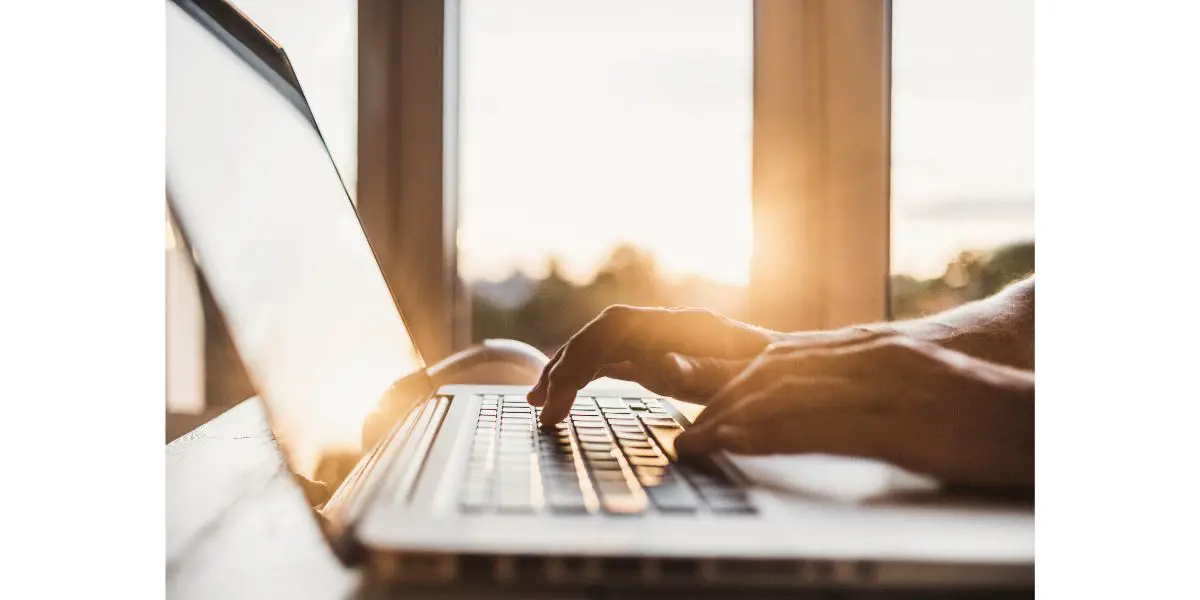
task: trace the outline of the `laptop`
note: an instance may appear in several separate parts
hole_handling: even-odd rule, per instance
[[[675,402],[636,387],[597,382],[581,391],[567,421],[546,430],[536,427],[537,411],[524,401],[528,386],[444,384],[414,345],[285,52],[250,20],[221,0],[167,1],[167,195],[171,212],[221,312],[291,470],[303,480],[319,481],[330,463],[353,466],[313,512],[335,555],[379,586],[475,586],[481,589],[589,589],[602,586],[872,590],[1030,590],[1033,579],[1033,511],[1031,502],[946,496],[917,477],[874,463],[822,456],[750,458],[721,454],[699,465],[676,461],[670,440],[691,423]],[[379,440],[363,448],[363,423],[382,403],[395,409]]]

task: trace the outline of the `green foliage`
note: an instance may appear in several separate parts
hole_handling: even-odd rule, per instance
[[[964,251],[948,265],[942,276],[922,281],[908,275],[892,275],[890,283],[892,318],[897,319],[914,318],[943,311],[958,305],[990,296],[1012,283],[1033,273],[1035,269],[1034,242],[1029,241],[1007,245],[988,252]]]

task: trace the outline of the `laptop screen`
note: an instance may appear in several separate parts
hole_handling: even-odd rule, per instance
[[[171,208],[222,313],[251,379],[270,412],[273,429],[295,471],[312,479],[323,457],[358,451],[362,424],[390,383],[424,366],[395,305],[327,149],[313,125],[287,94],[174,3],[168,3],[166,36],[166,172]]]

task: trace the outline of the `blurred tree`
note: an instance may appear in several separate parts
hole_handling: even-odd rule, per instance
[[[528,298],[516,308],[503,308],[479,294],[472,294],[472,332],[475,340],[493,337],[506,337],[528,342],[550,354],[606,306],[613,304],[648,306],[704,306],[737,318],[744,304],[744,288],[719,284],[695,276],[670,285],[663,281],[656,261],[651,253],[629,243],[615,248],[588,284],[577,286],[565,278],[557,260],[550,259],[547,277],[535,282]],[[1034,243],[1030,241],[1007,245],[992,251],[963,251],[950,262],[941,276],[927,279],[900,274],[890,277],[892,319],[913,318],[942,311],[963,303],[988,296],[1034,271]]]
[[[521,336],[511,312],[499,306],[481,294],[472,293],[470,298],[471,306],[470,321],[472,333],[472,340],[477,341],[488,339],[510,339]]]
[[[631,244],[622,244],[615,248],[598,271],[594,279],[585,289],[586,304],[593,314],[611,304],[624,304],[642,306],[660,306],[666,303],[663,292],[658,266],[652,254]]]
[[[993,251],[986,263],[977,275],[977,286],[973,298],[982,298],[994,294],[1013,282],[1032,274],[1035,270],[1035,255],[1034,242],[1013,243]]]
[[[549,262],[547,276],[536,283],[530,297],[514,311],[513,324],[518,334],[515,338],[533,345],[548,353],[555,349],[590,318],[583,304],[584,298],[577,287],[564,277],[558,261],[552,258]]]

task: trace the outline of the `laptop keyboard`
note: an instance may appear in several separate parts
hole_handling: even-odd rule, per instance
[[[640,515],[654,512],[684,514],[704,513],[750,515],[756,513],[744,490],[722,471],[671,462],[664,450],[682,429],[657,398],[577,398],[568,419],[550,429],[541,429],[536,421],[540,410],[530,406],[523,395],[491,396],[482,397],[459,506],[465,513],[535,513]]]

